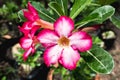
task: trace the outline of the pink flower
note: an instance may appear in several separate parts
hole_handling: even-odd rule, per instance
[[[41,27],[42,28],[53,29],[53,24],[48,22],[41,19],[40,18],[37,11],[30,3],[29,1],[28,3],[28,7],[27,5],[28,9],[27,10],[23,10],[24,16],[27,20],[27,27],[29,24],[29,28],[35,26],[36,25]],[[25,22],[25,24],[26,24],[26,23]]]
[[[35,26],[34,24],[34,27],[30,21],[26,22],[22,25],[22,27],[19,26],[20,31],[24,34],[22,38],[20,40],[20,44],[21,46],[25,51],[23,55],[24,62],[25,61],[26,61],[28,57],[32,52],[32,55],[35,51],[35,45],[38,43],[37,36],[35,35],[36,31],[40,28],[39,26]]]
[[[84,31],[80,31],[72,33],[72,32],[74,28],[74,24],[73,20],[68,17],[65,16],[61,16],[54,24],[54,30],[50,30],[46,29],[43,30],[39,33],[37,38],[46,49],[44,53],[44,56],[43,57],[46,65],[49,66],[52,64],[55,64],[59,62],[62,65],[66,68],[70,70],[72,70],[76,68],[76,65],[78,61],[80,58],[79,52],[78,51],[82,52],[86,51],[90,49],[92,45],[92,40],[90,36],[85,32]]]
[[[40,30],[40,26],[36,25],[34,25],[31,21],[27,21],[23,23],[22,27],[18,26],[19,30],[25,35],[23,36],[28,36],[29,33],[34,34],[39,28]]]
[[[23,10],[24,15],[25,19],[26,17],[28,21],[34,21],[38,19],[39,19],[39,17],[38,13],[34,7],[29,3],[31,2],[28,2],[28,7],[27,5],[28,9],[29,10]]]
[[[37,26],[33,28],[31,32],[28,33],[24,33],[24,35],[20,40],[20,44],[21,46],[25,51],[23,55],[24,62],[25,61],[26,61],[28,57],[32,52],[32,55],[35,51],[35,46],[38,42],[39,43],[37,39],[37,35],[36,37],[35,33],[37,29]]]
[[[43,20],[39,18],[39,16],[36,10],[30,3],[29,1],[28,3],[28,10],[23,10],[24,16],[26,19],[27,17],[27,21],[23,23],[22,27],[18,26],[20,30],[24,35],[20,40],[20,43],[21,47],[25,50],[25,54],[24,52],[23,57],[24,61],[26,61],[28,57],[32,52],[32,55],[35,51],[35,46],[38,42],[37,37],[35,34],[38,29],[39,31],[39,28],[43,28],[52,29],[53,31],[53,24]]]

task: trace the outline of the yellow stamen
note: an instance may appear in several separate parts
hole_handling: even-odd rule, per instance
[[[69,46],[70,40],[67,38],[63,36],[64,37],[61,37],[58,41],[58,45],[62,46],[63,47]]]

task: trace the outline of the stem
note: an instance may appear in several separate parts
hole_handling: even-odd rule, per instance
[[[54,69],[50,69],[50,71],[48,73],[47,80],[52,80],[54,71]]]
[[[55,67],[50,69],[50,71],[48,73],[47,80],[52,80],[53,78],[53,74],[55,69],[54,68],[56,68],[59,66],[59,63],[57,63],[52,66]]]
[[[44,28],[54,30],[53,23],[48,22],[41,19],[38,19],[36,22],[36,24],[41,26],[41,28]]]
[[[97,73],[94,80],[100,80],[100,75],[98,74]]]

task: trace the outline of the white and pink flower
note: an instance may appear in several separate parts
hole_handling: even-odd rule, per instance
[[[53,64],[59,63],[66,68],[70,70],[72,70],[76,68],[76,65],[79,59],[80,59],[80,55],[78,51],[83,52],[89,50],[92,46],[92,40],[90,35],[89,35],[85,32],[84,31],[72,32],[74,28],[74,23],[72,19],[68,17],[64,16],[61,16],[54,24],[54,30],[46,29],[42,30],[38,35],[38,37],[37,37],[40,42],[46,49],[44,53],[44,56],[43,56],[45,64],[48,66],[52,65]]]
[[[37,11],[30,3],[29,1],[28,3],[28,7],[27,5],[28,9],[27,10],[23,10],[24,16],[27,20],[28,21],[24,22],[22,26],[18,26],[20,31],[23,33],[23,37],[20,39],[20,43],[21,47],[26,51],[23,53],[23,57],[24,61],[26,61],[29,55],[33,54],[35,52],[35,48],[36,44],[38,44],[37,36],[35,34],[38,29],[39,31],[39,28],[43,28],[52,29],[53,31],[53,24],[43,20],[39,18],[38,12]]]
[[[27,7],[28,9],[27,10],[23,10],[24,17],[27,19],[27,24],[29,24],[29,28],[35,26],[36,25],[41,27],[42,28],[53,29],[53,24],[48,22],[41,19],[40,18],[37,11],[30,3],[29,1]]]
[[[35,51],[35,45],[39,43],[38,39],[37,41],[37,35],[36,37],[35,33],[39,27],[35,26],[32,30],[28,31],[29,30],[25,30],[21,28],[21,30],[24,34],[24,35],[20,40],[20,44],[21,46],[25,51],[23,55],[24,62],[25,61],[26,61],[29,55],[34,53]]]

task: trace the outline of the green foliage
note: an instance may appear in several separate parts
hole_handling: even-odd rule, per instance
[[[73,7],[72,5],[72,10],[70,12],[70,16],[73,20],[74,19],[79,15],[82,10],[85,10],[83,9],[87,7],[85,6],[88,6],[91,2],[93,0],[75,0]]]
[[[23,10],[20,10],[18,13],[18,15],[20,22],[26,21],[25,17],[23,15]]]
[[[25,61],[23,60],[23,56],[24,50],[21,49],[17,50],[21,53],[20,54],[16,54],[17,60],[18,63],[21,64],[26,64],[32,67],[33,68],[37,66],[40,66],[40,62],[38,60],[40,57],[42,53],[42,51],[37,50],[34,54],[34,55],[27,57],[29,58]]]
[[[106,20],[108,19],[114,14],[115,10],[112,6],[106,5],[107,6],[103,6],[96,9],[87,16],[82,20],[78,21],[75,25],[76,26],[80,26],[76,28],[79,28],[83,26],[88,23],[93,22],[99,23],[100,24]]]
[[[98,14],[101,16],[97,18],[100,18],[98,22],[98,23],[102,23],[103,22],[109,18],[114,14],[115,10],[112,6],[108,5],[104,5],[106,6],[103,6],[99,8],[98,8],[91,13],[90,15],[98,13]]]
[[[7,17],[8,20],[12,20],[17,18],[17,13],[14,13],[17,11],[18,7],[14,2],[6,2],[6,4],[2,4],[4,5],[0,8],[0,16],[2,16],[2,18],[6,19]]]
[[[58,3],[55,2],[51,2],[48,4],[50,8],[54,10],[59,16],[64,15],[65,15],[62,9]]]
[[[68,15],[68,0],[56,0],[57,4],[59,4],[61,8],[63,11],[64,15]]]
[[[80,80],[78,79],[83,80],[92,80],[96,73],[88,67],[88,66],[82,58],[81,58],[76,69],[71,71],[70,71],[66,69],[61,66],[58,67],[60,68],[55,69],[55,74],[54,72],[55,76],[57,74],[61,74],[62,79],[65,80]]]
[[[103,5],[106,5],[111,4],[117,0],[96,0],[96,3]]]
[[[38,11],[41,18],[47,21],[54,22],[55,20],[55,18],[54,18],[53,14],[52,14],[46,9],[42,6],[43,5],[38,2],[32,2],[32,4],[36,9]]]
[[[112,56],[106,51],[100,47],[96,45],[93,45],[92,49],[91,50],[84,53],[80,53],[82,54],[82,56],[86,62],[89,67],[94,71],[98,73],[100,73],[109,74],[112,70],[114,66],[114,62]]]
[[[113,15],[110,19],[113,24],[118,28],[120,29],[120,14],[116,14],[118,15]]]
[[[94,44],[96,44],[100,46],[101,47],[102,47],[104,46],[104,42],[97,36],[92,36],[93,45]]]
[[[81,65],[75,69],[76,70],[71,71],[72,80],[80,80],[78,79],[83,80],[92,80],[96,73],[88,67],[86,63],[83,61],[79,64]]]
[[[0,79],[3,80],[7,80],[11,79],[12,80],[14,78],[18,78],[18,75],[16,75],[17,69],[16,69],[12,67],[8,65],[10,64],[2,64],[4,65],[0,67]],[[12,74],[12,77],[8,75]]]
[[[6,80],[6,76],[4,76],[3,75],[2,80]]]

